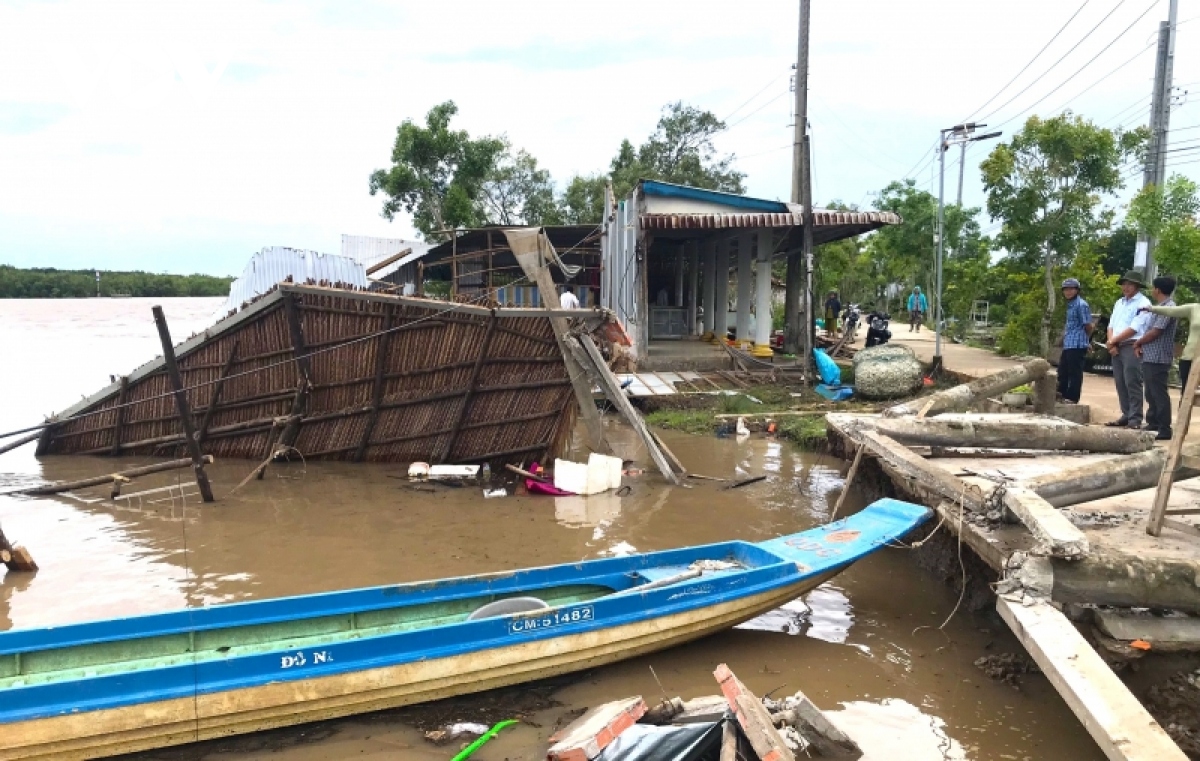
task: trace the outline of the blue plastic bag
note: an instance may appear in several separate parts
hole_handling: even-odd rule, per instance
[[[814,349],[814,357],[817,371],[823,383],[834,386],[840,385],[841,381],[841,371],[837,364],[821,349]]]

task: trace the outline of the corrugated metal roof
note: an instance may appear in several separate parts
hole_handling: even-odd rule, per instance
[[[802,214],[795,212],[782,213],[656,214],[642,214],[640,219],[643,229],[654,230],[711,229],[781,227],[801,226],[803,219]],[[813,214],[815,227],[852,225],[873,228],[885,225],[898,224],[903,220],[893,212],[854,212],[817,209]]]
[[[336,284],[365,289],[368,285],[364,265],[348,257],[280,246],[264,247],[259,253],[252,256],[242,273],[231,285],[227,300],[217,313],[218,317],[239,309],[241,305],[267,292],[290,277],[293,282],[300,284]]]
[[[731,193],[651,180],[641,180],[641,188],[644,195],[672,198],[680,198],[713,203],[760,212],[787,212],[787,205],[781,202],[745,196]]]
[[[367,269],[406,249],[411,249],[412,253],[371,274],[374,279],[382,279],[404,266],[424,256],[433,245],[425,242],[395,238],[384,238],[342,234],[341,255],[357,261]]]

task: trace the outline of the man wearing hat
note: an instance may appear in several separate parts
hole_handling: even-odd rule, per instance
[[[1094,329],[1089,305],[1080,295],[1081,284],[1076,278],[1068,278],[1062,282],[1062,290],[1066,305],[1066,319],[1063,337],[1063,349],[1058,366],[1058,393],[1064,403],[1079,403],[1083,378],[1084,360],[1089,347],[1090,336]]]
[[[1139,290],[1145,285],[1139,272],[1131,269],[1118,281],[1123,295],[1114,305],[1107,332],[1107,348],[1112,357],[1113,375],[1121,411],[1120,418],[1104,424],[1111,427],[1126,427],[1141,429],[1143,422],[1143,372],[1141,359],[1135,349],[1135,343],[1143,337],[1146,331],[1148,320],[1147,314],[1139,314],[1140,308],[1151,306],[1150,300]]]

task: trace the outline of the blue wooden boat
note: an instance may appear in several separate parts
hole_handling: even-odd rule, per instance
[[[927,508],[894,500],[880,500],[857,514],[827,526],[759,543],[737,541],[502,573],[225,605],[54,627],[0,632],[0,759],[73,759],[94,758],[366,712],[509,685],[609,663],[682,643],[733,626],[797,598],[872,551],[928,520]]]

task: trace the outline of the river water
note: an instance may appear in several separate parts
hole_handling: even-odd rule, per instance
[[[728,492],[709,481],[690,489],[670,488],[651,473],[630,480],[631,495],[583,498],[514,497],[484,500],[477,488],[420,492],[409,489],[399,466],[302,463],[269,468],[266,478],[225,496],[254,466],[248,461],[219,461],[210,471],[219,502],[203,507],[194,499],[116,507],[99,499],[104,490],[39,499],[0,496],[0,522],[11,540],[28,546],[43,569],[36,574],[0,574],[0,630],[228,602],[501,570],[739,538],[755,541],[826,522],[843,480],[843,463],[762,438],[737,440],[666,433],[665,440],[686,466],[718,478],[767,474],[766,481]],[[874,759],[1102,759],[1102,754],[1042,676],[1027,676],[1020,690],[989,680],[972,665],[981,654],[1022,651],[999,619],[959,612],[939,631],[956,606],[957,595],[917,567],[905,549],[887,547],[786,608],[730,631],[685,646],[566,678],[551,696],[558,704],[541,710],[475,755],[480,760],[541,758],[555,723],[569,711],[637,693],[654,703],[663,691],[688,698],[716,692],[711,670],[724,661],[757,693],[803,691],[849,729]],[[160,353],[149,306],[162,302],[176,342],[207,326],[220,299],[0,301],[0,342],[7,360],[0,376],[0,430],[32,425]],[[435,747],[393,715],[344,720],[156,754],[168,758],[276,759],[294,761],[343,758],[446,759],[458,746]],[[32,445],[0,456],[0,491],[42,479],[62,480],[113,471],[111,459],[75,457],[34,458]],[[138,480],[138,489],[184,482],[186,470]],[[629,433],[610,420],[612,436]],[[124,458],[126,468],[149,460]],[[850,510],[863,504],[851,494]]]

